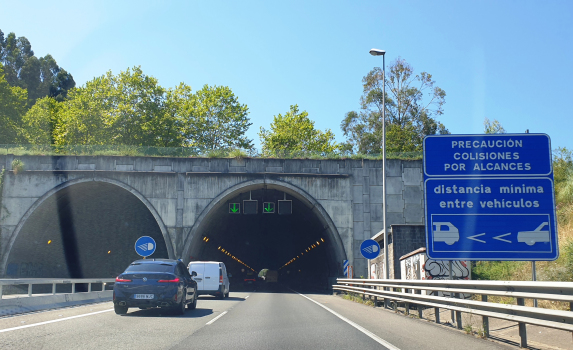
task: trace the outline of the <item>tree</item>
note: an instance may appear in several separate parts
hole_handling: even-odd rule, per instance
[[[487,134],[502,134],[506,133],[506,131],[498,120],[495,120],[491,121],[486,117],[484,120],[484,133]]]
[[[441,134],[449,133],[445,126],[434,118],[443,114],[443,107],[446,94],[444,90],[436,86],[431,74],[424,72],[414,75],[414,69],[405,60],[398,58],[390,65],[386,80],[386,149],[391,152],[421,151],[423,139],[426,135]],[[381,153],[383,140],[382,125],[383,95],[383,71],[379,68],[374,68],[363,79],[363,94],[360,100],[362,110],[348,112],[340,125],[347,139],[342,148],[347,151],[368,154]]]
[[[204,85],[202,89],[198,91],[182,104],[182,132],[185,146],[194,148],[199,151],[238,148],[249,149],[253,147],[252,141],[244,135],[251,123],[249,122],[247,105],[241,104],[230,88],[225,86],[212,86]]]
[[[56,144],[54,137],[55,134],[58,134],[58,129],[61,128],[61,122],[60,118],[62,106],[62,103],[59,103],[54,99],[50,97],[43,97],[45,98],[38,99],[32,108],[27,111],[23,118],[24,134],[28,142],[32,144],[43,145],[49,145]]]
[[[173,147],[182,145],[183,139],[180,130],[179,108],[175,107],[178,99],[190,97],[190,88],[183,84],[174,90],[167,90],[160,86],[155,78],[145,75],[138,66],[115,75],[110,70],[104,75],[87,82],[85,86],[71,90],[67,99],[63,101],[58,113],[58,124],[54,131],[53,141],[57,144],[123,145]]]
[[[300,112],[297,105],[291,105],[289,111],[284,116],[280,114],[274,118],[269,131],[261,127],[259,135],[261,142],[262,150],[264,154],[274,154],[298,152],[314,152],[323,154],[330,153],[337,151],[339,147],[334,141],[334,135],[330,129],[323,131],[315,129],[314,125],[314,121],[310,120],[306,111]]]
[[[14,87],[10,86],[5,76],[3,66],[0,62],[0,144],[13,144],[21,142],[23,140],[22,133],[22,117],[25,113],[27,96],[26,90],[18,87]]]
[[[30,43],[26,37],[18,37],[13,33],[9,33],[5,39],[4,34],[0,29],[0,60],[5,66],[6,79],[11,86],[17,86],[28,90],[28,109],[32,106],[37,99],[47,96],[52,97],[59,101],[63,100],[67,95],[67,91],[76,85],[71,74],[59,67],[54,58],[49,54],[44,57],[38,58],[35,56]]]

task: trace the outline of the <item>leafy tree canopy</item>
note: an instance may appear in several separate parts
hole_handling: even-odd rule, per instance
[[[229,87],[223,86],[212,86],[204,85],[202,89],[193,94],[190,98],[183,102],[181,114],[183,118],[182,123],[182,131],[185,146],[194,148],[199,151],[208,150],[240,148],[249,149],[253,148],[252,140],[248,139],[244,134],[252,123],[249,122],[247,105],[239,103],[238,99]]]
[[[37,99],[47,96],[52,97],[61,102],[67,95],[68,90],[75,86],[75,82],[72,75],[58,65],[53,57],[49,54],[43,57],[37,58],[28,39],[24,37],[16,37],[15,33],[10,33],[5,37],[3,32],[0,29],[0,61],[5,67],[5,73],[7,82],[12,86],[20,87],[28,91],[28,109],[32,106]]]
[[[427,135],[449,133],[445,126],[435,119],[442,114],[446,94],[444,90],[436,86],[431,74],[424,72],[415,75],[413,67],[399,57],[390,65],[388,74],[385,81],[386,85],[386,147],[389,152],[421,151],[423,139]],[[340,125],[348,141],[342,146],[345,151],[367,154],[381,154],[383,141],[382,122],[384,77],[381,68],[374,68],[363,79],[363,94],[360,99],[361,105],[361,110],[348,112]]]
[[[506,131],[498,120],[495,120],[491,121],[486,117],[484,120],[484,133],[487,134],[502,134],[506,133]]]
[[[315,129],[314,121],[310,120],[306,111],[300,112],[298,105],[291,105],[289,111],[284,116],[280,114],[274,117],[269,130],[265,130],[262,126],[259,133],[263,154],[280,154],[283,152],[302,152],[321,153],[323,154],[335,152],[340,148],[334,140],[335,136],[330,129],[323,131]]]
[[[3,66],[0,62],[0,144],[12,144],[21,142],[23,140],[22,131],[22,117],[26,110],[27,93],[24,89],[17,87],[10,86],[5,76]]]

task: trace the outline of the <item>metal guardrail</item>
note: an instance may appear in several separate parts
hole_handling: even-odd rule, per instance
[[[40,278],[35,278],[31,279],[0,279],[0,301],[3,297],[3,286],[14,286],[27,285],[28,294],[27,292],[28,297],[33,297],[33,285],[52,285],[52,295],[56,295],[56,285],[71,285],[71,294],[76,293],[76,284],[87,284],[88,288],[87,293],[92,292],[92,284],[102,284],[102,291],[105,291],[105,284],[108,283],[115,282],[115,278],[93,279],[62,279]],[[27,295],[25,294],[14,294],[17,295]],[[45,293],[40,295],[50,295]]]
[[[334,290],[360,294],[377,298],[383,298],[385,307],[389,307],[391,300],[395,310],[399,301],[406,304],[406,313],[409,313],[409,304],[418,305],[418,316],[422,318],[423,307],[434,308],[436,322],[440,324],[439,313],[440,308],[448,309],[455,313],[455,323],[458,329],[463,329],[462,320],[462,312],[482,316],[484,333],[487,338],[489,334],[489,317],[518,322],[521,341],[521,347],[527,347],[526,324],[536,325],[573,332],[573,312],[525,306],[525,299],[537,299],[566,302],[570,302],[570,310],[573,310],[573,282],[533,282],[511,281],[467,281],[445,280],[393,280],[371,279],[337,279],[337,284],[332,286]],[[515,297],[518,305],[512,305],[488,302],[488,296]],[[481,300],[464,299],[460,298],[460,294],[481,295]],[[451,296],[437,296],[436,292],[447,293]]]

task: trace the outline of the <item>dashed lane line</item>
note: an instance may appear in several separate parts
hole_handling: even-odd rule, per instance
[[[210,325],[212,324],[227,313],[229,311],[225,311],[210,321],[206,323],[206,325]]]

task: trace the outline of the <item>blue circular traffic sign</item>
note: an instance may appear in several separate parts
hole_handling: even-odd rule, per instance
[[[151,255],[155,252],[156,248],[156,243],[154,239],[148,236],[143,236],[138,239],[137,240],[135,244],[135,250],[137,254],[143,257],[147,257]]]
[[[378,256],[380,252],[380,248],[379,244],[375,241],[371,239],[366,239],[368,240],[363,241],[360,247],[360,251],[363,257],[370,260],[374,259]]]

